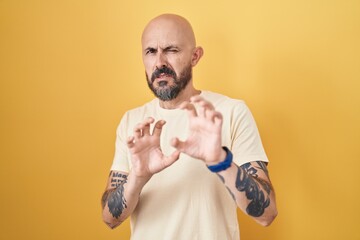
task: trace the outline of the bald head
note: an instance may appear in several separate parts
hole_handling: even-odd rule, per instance
[[[203,54],[202,48],[196,46],[194,33],[190,24],[186,19],[180,16],[172,14],[163,14],[151,20],[146,26],[142,35],[142,55],[148,84],[150,88],[157,97],[164,102],[174,100],[183,92],[186,92],[182,95],[193,95],[195,91],[192,82],[192,69],[197,63]]]
[[[159,44],[163,45],[170,44],[175,44],[179,45],[184,48],[194,49],[196,45],[195,36],[190,23],[184,18],[178,15],[172,14],[163,14],[152,19],[146,26],[143,32],[142,37],[142,43],[143,49],[149,46],[147,45]]]

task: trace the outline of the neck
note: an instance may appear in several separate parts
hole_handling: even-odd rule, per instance
[[[202,92],[201,91],[194,88],[190,82],[187,87],[180,92],[178,96],[174,99],[169,101],[165,101],[159,100],[159,106],[165,109],[174,109],[178,108],[181,103],[185,101],[190,101],[190,98],[193,96],[198,95]]]

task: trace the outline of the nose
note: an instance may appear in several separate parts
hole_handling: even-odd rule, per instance
[[[165,66],[167,66],[167,60],[165,54],[159,51],[157,54],[156,59],[155,67],[159,69]]]

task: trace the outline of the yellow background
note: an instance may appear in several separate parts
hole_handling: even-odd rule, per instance
[[[0,174],[1,197],[0,202],[0,239],[68,240],[87,239],[129,239],[129,222],[112,231],[101,221],[100,198],[105,186],[114,151],[115,130],[122,115],[127,109],[137,106],[152,98],[145,82],[140,49],[140,35],[147,21],[158,14],[166,12],[179,13],[190,20],[196,33],[198,42],[206,51],[194,73],[194,81],[198,88],[219,92],[237,98],[245,99],[255,116],[270,161],[269,170],[276,190],[279,216],[269,228],[263,228],[239,212],[242,240],[259,239],[297,240],[314,239],[359,239],[360,183],[360,0],[252,1],[227,1],[189,0],[177,1],[23,0],[1,0],[0,5]]]

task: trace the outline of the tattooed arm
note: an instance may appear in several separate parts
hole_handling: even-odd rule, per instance
[[[275,195],[268,175],[265,163],[259,161],[246,164],[239,167],[235,163],[231,163],[230,167],[225,170],[218,172],[218,174],[228,188],[239,208],[253,218],[262,225],[267,226],[273,221],[277,214],[275,199]],[[226,158],[226,152],[221,146],[222,123],[223,119],[222,114],[215,110],[214,106],[200,96],[192,96],[189,102],[184,102],[180,105],[180,109],[187,111],[189,116],[189,132],[188,137],[184,142],[176,138],[172,139],[171,144],[179,151],[201,160],[205,162],[208,166],[212,165],[216,165],[221,162]],[[195,103],[198,107],[196,110]]]
[[[107,187],[104,193],[101,200],[103,221],[112,229],[118,226],[132,213],[136,206],[138,201],[141,190],[145,184],[149,179],[143,179],[131,177],[131,175],[123,172],[115,171],[111,171],[108,180]]]
[[[226,186],[236,202],[239,208],[244,212],[255,219],[259,223],[264,226],[268,226],[275,219],[277,212],[275,198],[275,194],[269,178],[266,163],[261,161],[245,163],[244,165],[238,166],[234,163],[231,164],[230,168],[217,173]]]
[[[162,129],[166,122],[162,120],[156,122],[152,133],[150,130],[150,125],[156,121],[152,118],[148,118],[135,126],[133,135],[128,138],[126,143],[131,155],[132,168],[129,174],[114,171],[110,172],[107,188],[102,198],[103,220],[109,227],[114,228],[121,224],[134,210],[139,200],[139,196],[142,189],[152,176],[173,164],[179,157],[180,152],[175,151],[169,156],[165,156],[162,152],[160,146],[160,137]]]

